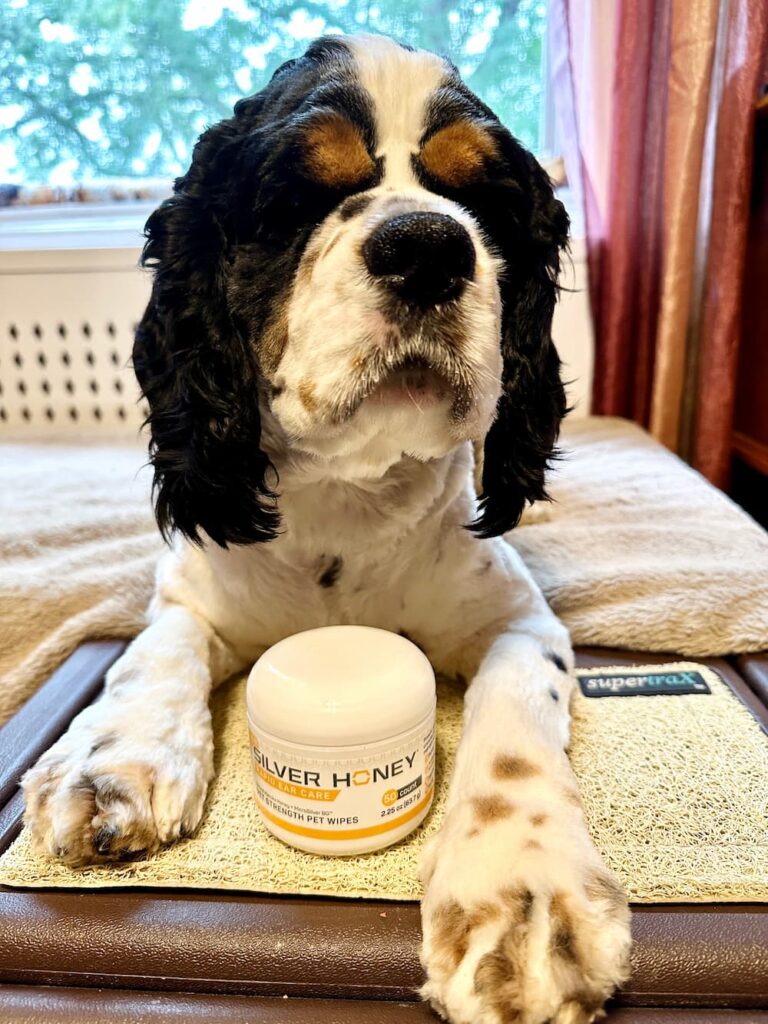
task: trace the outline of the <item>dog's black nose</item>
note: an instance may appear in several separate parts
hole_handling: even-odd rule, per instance
[[[466,229],[451,216],[432,212],[411,212],[395,216],[381,224],[368,238],[363,247],[364,260],[371,275],[384,281],[405,300],[426,308],[457,297],[473,274],[475,267],[475,253],[473,243]]]

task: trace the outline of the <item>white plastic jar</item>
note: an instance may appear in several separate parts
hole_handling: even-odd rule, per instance
[[[434,786],[436,677],[427,658],[413,643],[399,635],[380,629],[362,626],[330,626],[291,635],[268,649],[254,665],[247,683],[247,707],[256,802],[266,827],[283,841],[308,852],[329,855],[349,855],[369,852],[395,843],[418,826],[431,808]]]

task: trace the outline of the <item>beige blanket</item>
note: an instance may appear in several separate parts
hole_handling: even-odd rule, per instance
[[[147,456],[138,445],[101,447],[22,443],[0,445],[0,722],[5,720],[83,640],[107,637],[133,637],[142,627],[144,610],[152,589],[156,559],[163,547],[155,525],[150,502],[151,473],[143,468]]]
[[[620,420],[593,418],[571,421],[562,440],[570,454],[558,464],[550,489],[557,502],[532,508],[511,538],[578,643],[672,652],[692,657],[768,649],[768,535],[731,502],[635,426]],[[132,636],[140,629],[152,585],[154,564],[163,547],[153,524],[149,498],[150,474],[142,467],[146,455],[138,446],[82,447],[19,443],[0,445],[0,722],[9,716],[84,639]]]
[[[768,649],[768,534],[734,503],[636,425],[620,419],[593,417],[569,422],[562,438],[566,456],[551,478],[550,492],[555,503],[534,505],[510,537],[555,609],[570,629],[574,644],[612,646],[638,651],[663,651],[699,658]]]

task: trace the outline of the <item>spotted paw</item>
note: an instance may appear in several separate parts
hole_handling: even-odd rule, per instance
[[[103,700],[79,715],[65,735],[25,774],[22,783],[26,802],[25,821],[36,844],[51,856],[71,866],[129,858],[154,851],[161,846],[195,830],[201,819],[207,786],[212,774],[212,738],[207,709],[193,720],[166,722],[164,714],[152,717],[126,706],[112,708]]]
[[[498,761],[495,775],[507,775],[509,779],[456,804],[427,852],[423,866],[425,893],[422,908],[424,939],[422,959],[428,977],[422,993],[437,1011],[453,1024],[586,1024],[602,1017],[604,1000],[628,977],[629,912],[624,892],[604,865],[589,836],[574,790],[545,784],[523,759],[508,758],[505,765]]]

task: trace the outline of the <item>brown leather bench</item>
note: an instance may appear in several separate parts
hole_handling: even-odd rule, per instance
[[[763,653],[739,656],[736,660],[737,667],[739,672],[762,703],[768,705],[768,651]]]
[[[228,1021],[369,1024],[436,1020],[415,993],[423,977],[418,956],[420,929],[416,903],[288,897],[187,890],[0,890],[0,1020],[9,1022],[78,1021]],[[678,905],[634,907],[633,975],[612,1006],[608,1020],[617,1024],[768,1023],[768,906],[760,904]],[[124,647],[118,641],[84,645],[0,732],[0,849],[5,849],[21,828],[22,801],[16,787],[19,776],[63,730],[72,716],[98,693],[105,670]],[[702,659],[719,673],[768,730],[768,656],[758,656],[731,664],[719,659]],[[580,666],[666,662],[671,656],[591,649],[578,652]]]

